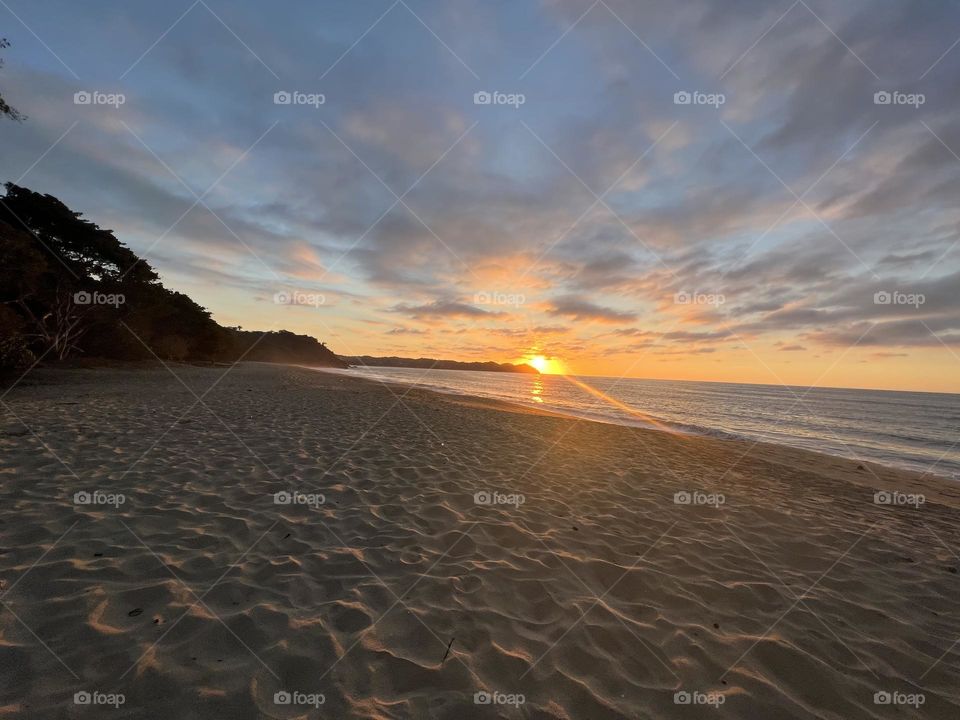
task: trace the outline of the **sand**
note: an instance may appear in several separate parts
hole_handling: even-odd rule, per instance
[[[956,718],[960,712],[959,489],[931,478],[779,447],[605,425],[297,368],[246,363],[232,369],[182,366],[132,370],[35,371],[3,398],[0,420],[0,718],[220,718]],[[878,490],[904,502],[926,497],[921,505],[876,504]]]

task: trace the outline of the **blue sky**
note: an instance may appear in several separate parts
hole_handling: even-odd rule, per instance
[[[4,125],[0,141],[2,178],[54,195],[108,228],[158,269],[167,285],[188,292],[224,322],[252,328],[285,327],[321,337],[339,352],[507,360],[544,353],[575,372],[960,390],[959,114],[960,8],[945,2],[769,2],[483,1],[225,2],[73,2],[5,0],[1,35],[10,39],[0,90],[29,120]],[[474,104],[480,91],[523,94],[522,106]],[[74,104],[81,91],[123,94],[122,106]],[[279,91],[324,95],[323,105],[276,105]],[[676,104],[677,92],[723,95],[723,104]],[[923,303],[875,301],[877,292],[922,296]],[[278,306],[278,291],[323,301]],[[890,104],[876,104],[877,92],[903,93]]]

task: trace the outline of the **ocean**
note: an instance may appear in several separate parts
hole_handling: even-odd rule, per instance
[[[413,384],[439,391],[521,403],[588,420],[774,443],[817,451],[827,454],[926,472],[960,481],[960,395],[952,394],[743,384],[598,377],[573,377],[451,370],[368,367],[337,372],[394,383]]]

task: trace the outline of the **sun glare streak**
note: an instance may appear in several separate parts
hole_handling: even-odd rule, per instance
[[[654,426],[658,429],[683,437],[683,433],[681,433],[675,429],[665,425],[654,418],[612,397],[572,376],[563,374],[561,377],[588,393],[624,411],[637,418]]]

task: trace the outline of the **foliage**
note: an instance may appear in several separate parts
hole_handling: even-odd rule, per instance
[[[58,199],[7,182],[5,197],[0,200],[0,368],[34,363],[34,359],[64,360],[76,356],[125,360],[160,358],[167,360],[235,361],[240,359],[345,366],[330,350],[313,338],[287,332],[257,333],[222,327],[211,318],[210,313],[187,296],[163,287],[155,270],[108,231],[71,210]]]
[[[18,111],[7,103],[0,94],[0,114],[19,122],[26,118]],[[8,40],[4,38],[0,38],[0,50],[7,49],[10,45]],[[3,60],[0,58],[0,68],[3,68]]]

